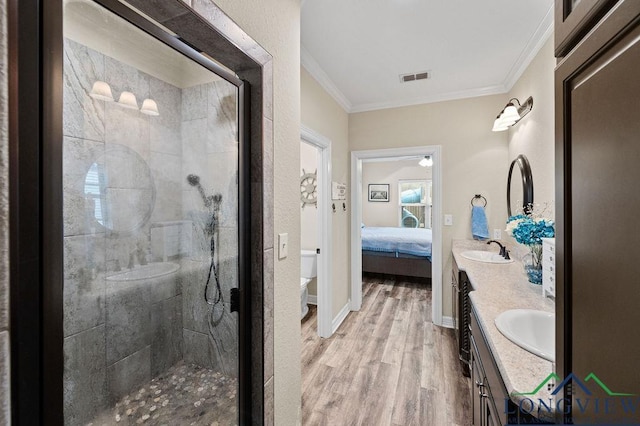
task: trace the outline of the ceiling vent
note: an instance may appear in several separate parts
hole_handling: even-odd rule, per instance
[[[400,75],[400,82],[403,83],[412,82],[410,81],[424,80],[430,78],[430,74],[427,70],[422,72],[405,74]]]

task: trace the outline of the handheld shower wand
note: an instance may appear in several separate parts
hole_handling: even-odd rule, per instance
[[[224,301],[218,275],[217,268],[215,262],[215,237],[217,225],[217,213],[220,207],[222,195],[218,193],[210,196],[206,195],[200,181],[200,176],[193,174],[189,174],[186,179],[190,185],[196,187],[203,200],[205,208],[210,208],[211,216],[205,228],[206,233],[210,234],[210,254],[211,258],[210,265],[204,292],[204,296],[206,303],[212,306],[222,303],[224,312]],[[217,297],[212,301],[209,299],[208,290],[212,275],[216,282]],[[213,207],[213,213],[211,211]]]

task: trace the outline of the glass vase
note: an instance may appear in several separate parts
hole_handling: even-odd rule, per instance
[[[523,260],[524,268],[529,282],[538,285],[542,284],[542,244],[534,244],[529,246],[530,252]]]

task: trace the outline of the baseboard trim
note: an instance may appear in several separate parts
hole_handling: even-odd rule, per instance
[[[442,327],[449,328],[454,328],[454,322],[452,317],[448,316],[443,316],[442,319]]]
[[[350,299],[344,306],[335,318],[333,319],[332,324],[332,334],[336,332],[339,327],[346,318],[350,311]]]
[[[310,304],[318,306],[317,299],[317,295],[308,295],[307,303]]]

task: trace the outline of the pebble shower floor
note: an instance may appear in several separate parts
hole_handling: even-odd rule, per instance
[[[189,425],[225,426],[237,424],[237,379],[227,377],[218,372],[191,364],[180,362],[139,389],[120,399],[113,407],[103,411],[88,425],[92,426],[113,425],[133,425],[142,424],[176,426]]]

